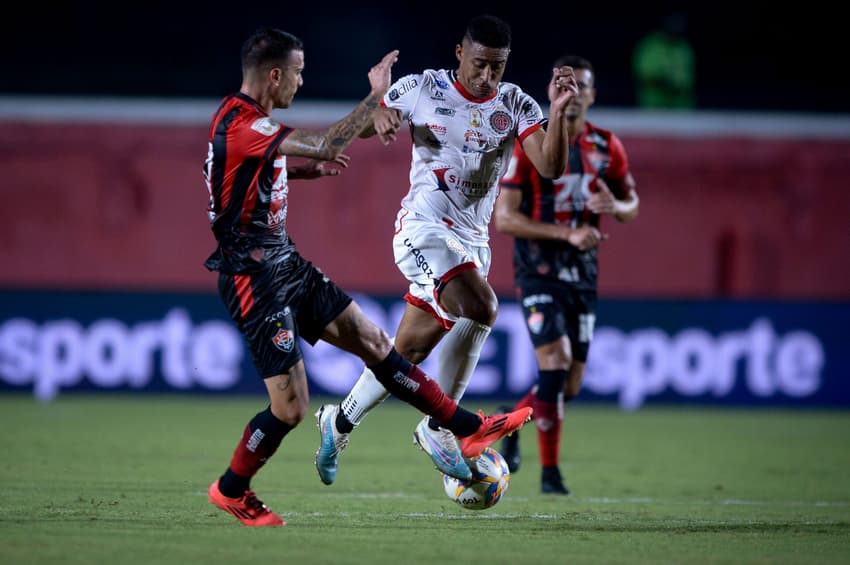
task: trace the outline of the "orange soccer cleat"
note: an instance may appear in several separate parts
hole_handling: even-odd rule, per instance
[[[461,451],[463,457],[472,459],[480,456],[483,450],[499,439],[509,435],[520,429],[526,422],[530,421],[533,411],[532,407],[525,407],[513,412],[486,416],[479,409],[479,415],[482,420],[482,424],[474,434],[460,439]]]
[[[223,495],[219,489],[219,479],[210,485],[208,492],[208,498],[211,503],[235,517],[246,526],[285,526],[285,521],[278,515],[269,509],[263,502],[258,499],[253,491],[247,490],[242,498],[231,498]]]

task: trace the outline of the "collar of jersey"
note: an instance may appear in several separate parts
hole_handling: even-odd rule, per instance
[[[454,85],[457,90],[463,97],[472,102],[479,103],[485,102],[494,98],[497,94],[499,89],[491,95],[484,98],[480,98],[476,97],[467,91],[459,81],[456,76],[454,71],[450,71],[450,75],[452,79]]]

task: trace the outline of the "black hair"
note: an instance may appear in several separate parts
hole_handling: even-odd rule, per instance
[[[595,72],[593,66],[590,61],[582,57],[575,55],[564,55],[555,60],[553,67],[569,66],[575,69],[584,69],[590,71],[595,78]]]
[[[257,30],[244,42],[241,52],[242,70],[259,68],[267,64],[275,64],[285,61],[292,50],[303,50],[303,42],[292,34],[277,29],[265,27]]]
[[[505,48],[510,47],[511,41],[511,28],[508,23],[495,16],[489,15],[481,15],[472,18],[467,27],[464,38],[484,46],[492,48]]]

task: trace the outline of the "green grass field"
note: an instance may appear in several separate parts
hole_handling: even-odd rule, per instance
[[[444,496],[439,475],[410,440],[419,413],[392,399],[365,420],[342,457],[336,484],[321,485],[312,463],[319,436],[312,416],[288,436],[280,450],[253,483],[260,497],[288,521],[286,528],[246,528],[206,502],[206,487],[224,468],[247,420],[264,406],[262,397],[229,399],[165,396],[64,396],[47,405],[19,395],[0,396],[0,448],[0,564],[256,564],[577,563],[850,563],[850,412],[649,408],[627,414],[614,407],[573,405],[568,408],[562,451],[562,469],[573,496],[541,496],[534,425],[527,426],[520,437],[524,459],[501,503],[481,513],[462,509]]]

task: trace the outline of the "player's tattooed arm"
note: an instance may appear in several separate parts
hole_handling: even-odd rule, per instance
[[[306,130],[296,130],[283,141],[278,148],[278,152],[284,154],[333,161],[372,120],[382,98],[391,83],[391,69],[398,57],[398,50],[394,50],[384,56],[382,60],[369,71],[370,94],[359,103],[352,112],[323,131],[313,132]]]

